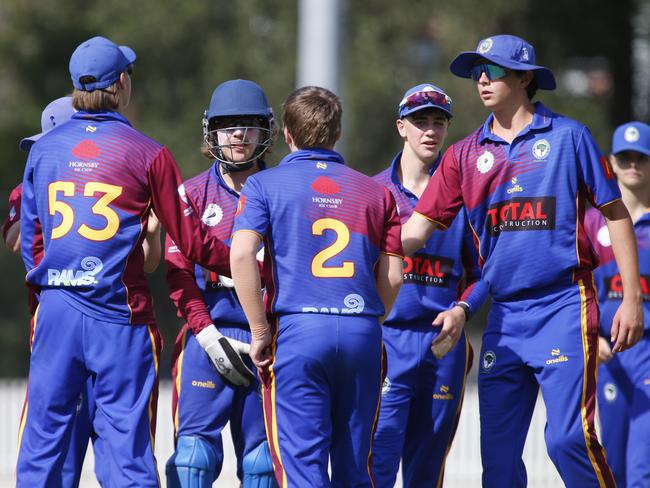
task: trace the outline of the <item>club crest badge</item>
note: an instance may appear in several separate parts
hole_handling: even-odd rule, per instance
[[[602,246],[606,247],[610,247],[611,245],[611,241],[609,233],[607,226],[602,226],[598,231],[596,236],[598,241]]]
[[[611,403],[612,402],[616,400],[617,394],[617,388],[615,384],[611,383],[606,383],[604,387],[604,395],[606,400]]]
[[[482,363],[482,368],[484,372],[488,372],[492,369],[496,362],[496,356],[494,352],[492,351],[486,351],[483,356]]]
[[[637,128],[633,126],[627,127],[624,133],[624,138],[626,142],[631,142],[629,143],[637,142],[640,136],[640,134]]]
[[[487,173],[494,165],[494,155],[490,152],[486,150],[477,159],[477,168],[480,173],[483,174]]]
[[[480,42],[479,46],[478,47],[478,51],[480,54],[484,54],[488,52],[489,52],[493,45],[493,41],[491,38],[487,38]]]
[[[551,145],[546,139],[542,139],[535,142],[532,149],[533,156],[538,160],[542,160],[547,158],[550,153]]]
[[[203,214],[202,219],[203,223],[210,227],[217,225],[223,218],[223,211],[220,206],[214,203],[210,203],[206,208]]]

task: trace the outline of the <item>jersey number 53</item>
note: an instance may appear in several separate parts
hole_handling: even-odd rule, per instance
[[[83,223],[78,227],[77,231],[82,237],[94,241],[105,241],[112,238],[118,231],[120,222],[118,214],[108,205],[122,194],[123,187],[97,182],[87,182],[84,186],[83,193],[84,197],[95,197],[96,193],[101,194],[92,208],[92,213],[101,216],[106,220],[106,224],[103,228],[95,229]],[[51,238],[56,239],[63,237],[70,232],[74,224],[75,217],[73,208],[66,202],[58,199],[60,193],[65,197],[73,197],[75,193],[75,183],[67,181],[58,181],[48,184],[48,207],[50,216],[55,216],[58,212],[61,216],[61,223],[52,229]]]

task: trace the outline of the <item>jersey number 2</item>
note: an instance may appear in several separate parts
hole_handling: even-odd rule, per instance
[[[98,182],[89,182],[84,185],[84,196],[93,198],[97,192],[102,194],[92,208],[93,214],[101,216],[106,220],[106,225],[100,229],[95,229],[85,224],[80,225],[77,231],[82,237],[94,241],[105,241],[113,237],[119,229],[119,215],[108,205],[122,194],[122,187]],[[59,213],[62,218],[58,226],[54,227],[51,236],[53,240],[63,237],[72,229],[74,221],[74,210],[70,205],[57,199],[59,191],[67,198],[75,195],[75,182],[57,181],[49,184],[48,191],[49,214],[53,216]]]
[[[326,261],[332,258],[341,252],[348,246],[350,239],[350,232],[347,226],[342,222],[338,220],[330,218],[323,218],[315,221],[312,225],[312,235],[318,236],[322,236],[325,230],[333,230],[336,234],[336,240],[329,246],[317,253],[312,260],[311,269],[313,276],[324,278],[349,278],[354,276],[354,262],[350,261],[345,261],[339,266],[325,266]]]

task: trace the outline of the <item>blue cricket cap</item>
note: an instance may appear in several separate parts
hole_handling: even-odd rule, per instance
[[[21,150],[28,151],[34,143],[42,137],[46,133],[58,125],[62,124],[70,119],[75,112],[72,103],[72,97],[62,97],[53,101],[46,106],[42,113],[41,120],[41,124],[42,132],[38,134],[25,138],[20,141],[19,147]]]
[[[210,103],[206,113],[207,118],[246,115],[250,115],[266,117],[271,117],[273,113],[262,88],[256,83],[248,80],[240,79],[226,81],[216,87],[212,95]]]
[[[614,132],[612,140],[612,153],[617,154],[624,151],[635,151],[650,157],[650,125],[636,121],[632,121],[619,126]]]
[[[76,89],[90,92],[110,86],[118,80],[122,72],[126,71],[127,67],[135,62],[136,54],[132,49],[126,46],[119,46],[105,37],[96,36],[80,44],[72,54],[69,64],[69,69],[73,84]],[[82,83],[83,77],[89,77],[90,81]]]
[[[432,84],[421,84],[407,90],[404,95],[398,106],[398,114],[399,118],[403,118],[415,112],[423,109],[432,108],[442,110],[450,119],[453,115],[451,109],[453,100],[440,88]]]
[[[535,64],[536,58],[533,46],[523,39],[512,35],[497,35],[483,39],[479,42],[475,51],[468,51],[460,53],[452,62],[450,66],[451,72],[459,77],[470,78],[473,66],[483,58],[495,64],[508,69],[526,71],[533,71],[539,88],[546,90],[553,90],[557,87],[554,75],[550,69]]]

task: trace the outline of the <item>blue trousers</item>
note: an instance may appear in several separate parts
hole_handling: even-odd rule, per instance
[[[614,479],[596,435],[594,426],[597,370],[597,341],[599,314],[592,280],[580,282],[570,288],[550,291],[508,302],[493,302],[487,328],[484,334],[478,383],[481,426],[481,446],[484,487],[526,487],[527,479],[525,467],[521,457],[536,399],[540,388],[546,408],[547,418],[545,437],[548,453],[567,487],[615,487]]]
[[[377,317],[340,315],[316,314],[293,314],[280,317],[276,327],[273,347],[274,361],[268,374],[263,377],[265,422],[278,486],[305,487],[370,487],[374,485],[371,473],[371,441],[378,411],[382,377],[382,332]],[[331,482],[328,474],[328,460],[331,460]]]
[[[609,363],[601,365],[599,369],[598,394],[598,402],[601,425],[601,438],[618,486],[632,488],[650,487],[650,332],[646,331],[641,341],[631,349],[615,355]]]
[[[185,326],[178,336],[174,362],[175,397],[173,408],[176,436],[198,436],[209,442],[217,454],[217,458],[223,458],[222,430],[230,421],[230,429],[237,459],[237,474],[242,479],[242,460],[251,451],[261,444],[266,438],[259,380],[247,387],[233,387],[224,381],[190,330]],[[249,330],[236,325],[218,325],[220,332],[226,336],[250,344],[251,335]],[[249,358],[245,358],[250,368],[254,369]],[[220,473],[214,473],[215,480]]]
[[[437,336],[440,328],[433,328],[430,321],[392,325],[383,327],[383,338],[387,355],[387,375],[383,386],[379,418],[372,448],[373,456],[372,468],[378,488],[394,487],[401,458],[403,483],[404,488],[416,488],[426,486],[442,486],[445,460],[453,439],[461,410],[466,378],[472,363],[473,356],[471,347],[464,332],[455,347],[441,360],[436,359],[430,349],[432,340]]]
[[[92,426],[100,446],[96,444],[97,464],[101,466],[103,487],[158,487],[159,483],[153,449],[157,403],[158,367],[161,339],[154,325],[134,325],[106,322],[87,316],[69,304],[57,290],[45,290],[41,295],[40,305],[35,315],[35,327],[26,404],[21,421],[17,470],[17,487],[63,487],[63,466],[70,444],[80,395],[86,387],[89,378],[93,379],[93,394],[96,405]]]

